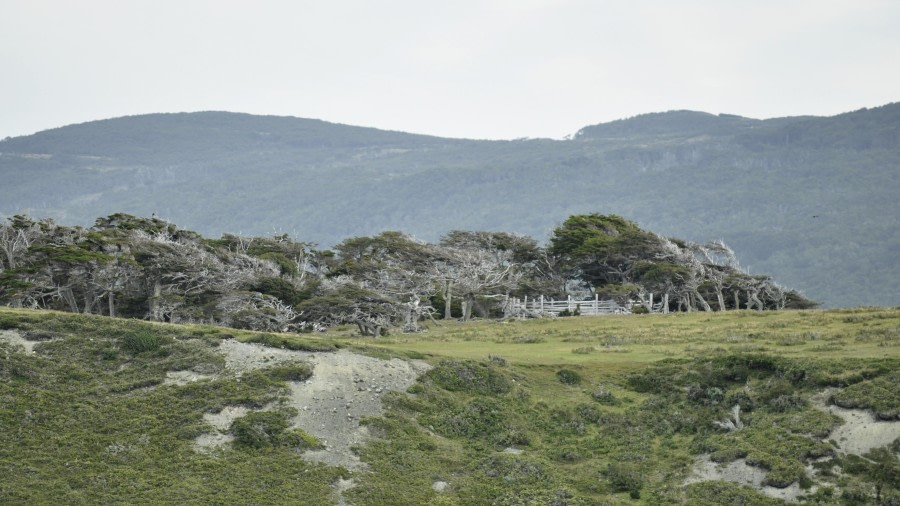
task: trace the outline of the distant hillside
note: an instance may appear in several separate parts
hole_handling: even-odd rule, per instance
[[[52,217],[63,223],[91,225],[95,217],[120,212],[149,216],[153,213],[210,236],[230,232],[249,234],[287,233],[328,247],[349,236],[370,235],[386,229],[403,230],[432,241],[450,229],[504,230],[543,238],[568,215],[591,212],[623,214],[656,231],[698,241],[721,236],[754,272],[765,272],[828,306],[861,305],[900,305],[899,248],[900,103],[825,118],[801,117],[761,120],[688,111],[655,113],[583,128],[570,140],[477,141],[440,138],[334,124],[316,120],[216,112],[135,116],[69,126],[0,142],[0,214],[27,213],[36,217]]]

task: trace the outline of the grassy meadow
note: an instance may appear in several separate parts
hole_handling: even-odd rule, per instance
[[[321,334],[266,334],[200,325],[173,325],[72,314],[1,308],[0,332],[13,330],[36,344],[32,355],[0,340],[0,504],[71,503],[137,503],[334,504],[339,500],[334,484],[353,479],[342,500],[350,504],[776,504],[780,502],[752,488],[721,480],[686,484],[699,455],[723,464],[742,460],[766,473],[764,484],[777,488],[799,485],[801,500],[814,504],[896,504],[900,499],[900,441],[862,456],[844,455],[828,436],[842,421],[814,405],[816,396],[876,413],[886,421],[900,418],[900,307],[818,311],[705,313],[565,318],[520,321],[429,324],[428,332],[362,339],[349,326]],[[197,452],[193,440],[210,429],[202,416],[232,405],[257,409],[286,399],[288,374],[274,366],[236,377],[228,372],[216,347],[226,338],[318,353],[347,349],[375,356],[426,360],[433,368],[407,391],[384,395],[385,415],[361,420],[373,437],[355,450],[369,470],[356,473],[303,460],[304,442],[274,422],[252,444],[235,444],[210,453]],[[210,378],[187,384],[166,384],[167,371],[199,371]],[[714,424],[728,419],[738,405],[743,428],[729,432]],[[252,416],[231,429],[247,428]]]

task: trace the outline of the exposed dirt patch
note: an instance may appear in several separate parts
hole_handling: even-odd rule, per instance
[[[392,391],[404,391],[414,383],[418,375],[431,367],[425,362],[396,359],[382,360],[342,350],[335,352],[305,352],[273,348],[226,339],[218,348],[226,357],[226,374],[241,375],[246,372],[286,362],[308,362],[314,366],[312,378],[302,382],[289,382],[290,394],[286,404],[299,412],[292,423],[320,440],[325,449],[307,451],[303,455],[305,459],[334,466],[342,466],[352,471],[366,467],[353,452],[352,447],[363,443],[369,436],[367,429],[359,424],[361,418],[382,415],[382,395]],[[202,435],[195,440],[195,447],[202,452],[209,452],[234,440],[228,431],[233,421],[249,412],[246,407],[230,406],[215,414],[205,414],[204,419],[218,431]],[[174,371],[167,373],[166,384],[181,384],[211,377],[194,371]],[[334,499],[339,506],[347,504],[342,494],[354,485],[353,479],[340,479],[334,486]]]
[[[336,502],[338,506],[347,506],[348,504],[344,498],[343,493],[353,487],[355,484],[352,479],[347,479],[339,478],[337,482],[333,484],[335,489],[333,495],[333,497]]]
[[[165,385],[185,385],[194,382],[206,379],[211,379],[217,377],[214,375],[200,373],[190,370],[183,370],[181,371],[168,371],[166,374],[166,378],[162,384]]]
[[[833,430],[826,438],[837,443],[840,451],[847,454],[862,455],[873,449],[889,445],[900,436],[900,421],[882,421],[877,419],[873,413],[863,410],[847,409],[825,404],[832,391],[827,390],[811,398],[812,403],[816,408],[836,415],[844,420],[843,424]],[[729,481],[753,487],[768,496],[790,502],[796,502],[801,495],[816,491],[816,485],[808,491],[801,490],[798,483],[794,483],[782,489],[761,485],[766,475],[765,470],[749,466],[743,458],[727,464],[718,464],[710,460],[708,455],[702,455],[696,460],[692,476],[686,480],[686,484],[702,481],[713,480]],[[813,466],[809,463],[806,467],[807,474],[824,485],[834,486],[829,480],[821,478]],[[825,457],[818,462],[830,461],[831,457]]]
[[[23,347],[25,354],[35,354],[34,347],[42,341],[29,340],[25,339],[19,331],[13,330],[0,330],[0,342],[6,342],[14,347]]]
[[[744,459],[738,459],[726,464],[719,464],[711,461],[708,454],[697,457],[693,471],[693,475],[686,480],[684,484],[717,480],[728,481],[752,487],[770,497],[790,502],[796,502],[801,494],[805,493],[796,482],[785,488],[779,488],[761,485],[766,476],[766,471],[762,469],[748,465]]]
[[[414,383],[418,375],[431,367],[425,362],[396,359],[384,360],[357,354],[344,350],[333,352],[307,352],[271,348],[258,344],[227,340],[218,348],[226,356],[226,373],[240,374],[284,362],[304,361],[314,365],[313,376],[304,382],[289,382],[290,392],[287,404],[299,411],[292,423],[319,439],[326,448],[304,452],[304,458],[334,466],[343,466],[351,470],[363,469],[364,465],[352,451],[352,446],[364,443],[368,436],[367,428],[358,424],[361,418],[381,415],[383,411],[381,397],[389,391],[404,391]],[[217,416],[231,417],[216,427],[225,431],[234,419],[246,413],[235,415],[237,408],[227,408]],[[228,442],[222,433],[210,440],[210,435],[202,436],[205,445]],[[190,371],[177,372],[179,379],[204,376]]]
[[[830,389],[812,398],[813,406],[836,415],[844,420],[844,424],[838,427],[826,438],[835,441],[839,447],[839,451],[847,454],[862,455],[873,449],[888,445],[900,436],[900,421],[886,421],[878,420],[870,411],[855,409],[847,409],[832,405],[826,405],[825,401],[831,394]]]
[[[414,383],[418,375],[430,367],[423,362],[394,359],[388,361],[356,354],[343,350],[337,352],[310,354],[306,359],[315,365],[313,377],[302,383],[290,383],[291,391],[290,404],[300,412],[293,422],[318,438],[325,445],[325,449],[306,452],[304,457],[331,465],[342,465],[352,470],[362,468],[361,463],[351,450],[352,446],[363,443],[368,436],[367,428],[359,425],[360,418],[381,415],[383,411],[381,397],[389,391],[404,391]]]
[[[844,419],[845,423],[834,430],[828,438],[835,441],[839,447],[839,451],[850,454],[862,455],[873,449],[888,445],[900,436],[900,421],[880,421],[871,413],[867,411],[841,408],[834,405],[826,407],[828,411]]]
[[[195,440],[195,445],[199,451],[207,452],[215,448],[231,442],[235,438],[228,431],[231,425],[234,420],[243,416],[250,412],[248,408],[241,406],[227,406],[221,411],[215,414],[207,413],[203,415],[204,420],[218,430],[214,433],[203,434]]]

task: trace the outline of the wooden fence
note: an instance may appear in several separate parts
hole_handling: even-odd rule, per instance
[[[600,300],[597,295],[593,300],[574,300],[571,296],[564,300],[551,299],[541,296],[535,297],[514,298],[510,300],[510,309],[513,314],[526,314],[555,316],[567,310],[569,314],[577,314],[588,316],[623,314],[632,314],[633,303],[623,306],[612,300]],[[651,295],[651,312],[662,312],[662,303],[653,304]]]

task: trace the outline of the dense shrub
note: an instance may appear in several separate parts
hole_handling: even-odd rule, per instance
[[[831,402],[841,407],[848,408],[859,408],[872,410],[878,418],[885,420],[891,420],[900,418],[900,395],[896,386],[900,381],[900,372],[894,372],[886,375],[852,385],[832,395]]]
[[[549,479],[546,463],[521,455],[511,455],[503,454],[489,457],[479,465],[479,469],[488,477],[500,479],[504,483],[508,485],[539,485]]]
[[[717,387],[697,384],[688,385],[687,394],[688,399],[692,402],[703,405],[716,405],[722,402],[725,397],[723,390]]]
[[[581,383],[582,379],[580,374],[575,371],[568,369],[562,369],[557,372],[556,375],[559,381],[564,384],[569,385],[576,385]]]
[[[276,365],[265,370],[269,377],[275,380],[284,381],[304,381],[310,378],[313,374],[313,368],[310,364],[301,362],[295,363],[287,363]]]
[[[640,490],[643,486],[644,478],[639,468],[634,463],[620,462],[616,462],[608,464],[605,475],[612,489],[617,492],[629,492],[630,496],[635,499],[640,498]]]
[[[290,426],[290,418],[297,413],[292,408],[272,411],[255,411],[235,420],[232,424],[230,430],[235,437],[235,446],[258,449],[271,448],[277,446],[285,446],[301,448],[308,448],[318,446],[318,442],[314,437],[297,428],[288,430]]]
[[[437,420],[434,424],[438,431],[449,436],[463,436],[471,438],[483,438],[494,439],[501,435],[508,427],[507,418],[504,413],[501,405],[492,399],[477,399],[449,413]]]
[[[144,352],[158,351],[167,340],[163,335],[144,330],[139,330],[125,335],[123,339],[123,347],[128,351],[136,354]]]
[[[493,366],[471,361],[465,361],[445,360],[428,372],[427,376],[444,389],[451,391],[463,391],[482,394],[501,394],[509,392],[511,384],[503,374],[495,370]]]
[[[288,334],[257,333],[251,336],[248,342],[263,344],[267,346],[298,351],[320,352],[336,351],[340,346],[336,343],[318,339],[310,339]]]
[[[780,412],[792,411],[795,410],[800,409],[805,405],[805,401],[797,394],[784,394],[772,399],[769,404],[773,411]]]

